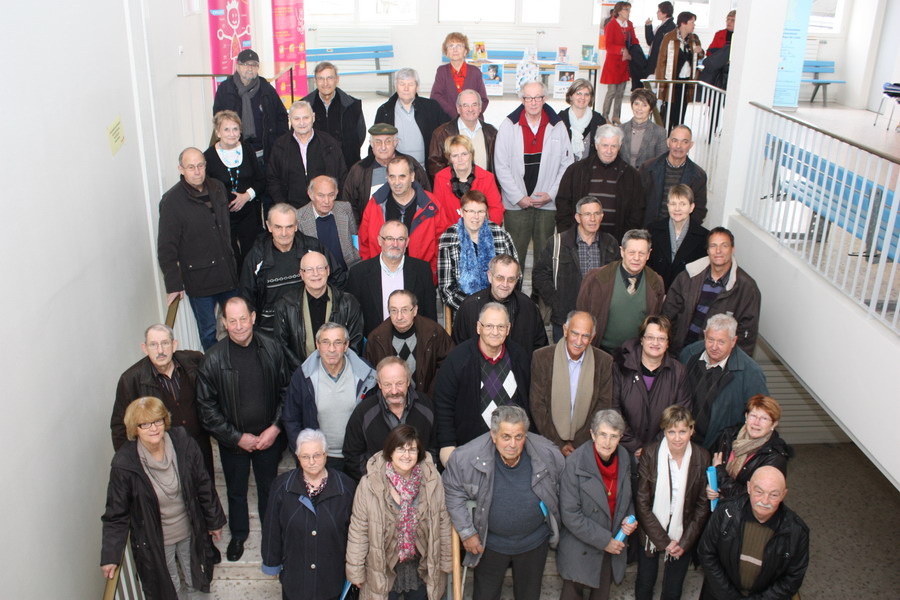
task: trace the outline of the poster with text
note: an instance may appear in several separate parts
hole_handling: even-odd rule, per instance
[[[273,83],[279,96],[287,108],[293,100],[300,99],[308,93],[307,87],[308,83],[306,63],[305,25],[303,0],[272,0],[274,61],[276,75],[293,65],[293,81],[290,71],[284,74]],[[309,87],[313,88],[314,84],[310,79]]]
[[[574,81],[577,69],[574,65],[563,65],[559,64],[555,66],[555,79],[553,87],[553,99],[564,99],[567,91]]]
[[[488,63],[480,65],[486,90],[488,96],[503,96],[503,78],[504,68],[503,64],[495,63]]]
[[[251,47],[251,42],[249,8],[249,0],[208,0],[211,68],[211,73],[215,75],[226,76],[234,74],[237,56],[243,50]],[[217,87],[218,81],[214,80],[213,87]]]

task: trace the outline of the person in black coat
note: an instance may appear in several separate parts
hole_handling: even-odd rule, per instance
[[[101,569],[105,578],[112,578],[123,556],[126,541],[130,531],[135,563],[146,600],[178,600],[181,587],[176,562],[167,565],[167,554],[174,553],[178,556],[188,589],[208,592],[213,572],[213,550],[208,534],[218,541],[226,520],[213,483],[204,467],[202,457],[196,442],[180,427],[171,429],[171,417],[160,399],[144,396],[130,403],[124,418],[129,441],[119,449],[112,460],[105,512],[101,519],[103,523]],[[160,498],[171,499],[161,503]]]
[[[305,429],[298,434],[296,454],[300,467],[280,475],[273,483],[270,494],[266,520],[262,529],[262,571],[269,575],[277,575],[282,585],[283,598],[287,600],[331,600],[339,597],[345,580],[344,571],[346,546],[356,484],[345,474],[325,466],[327,441],[321,430]]]
[[[652,25],[652,19],[648,18],[645,23],[645,38],[646,42],[650,48],[650,53],[646,63],[646,71],[645,76],[651,76],[656,70],[661,43],[666,34],[676,28],[674,17],[674,8],[672,2],[665,1],[658,4],[657,19],[662,22],[655,32]]]
[[[667,291],[677,275],[684,271],[687,264],[701,258],[707,256],[707,238],[709,231],[690,217],[695,208],[693,191],[687,184],[676,184],[669,189],[667,204],[668,217],[649,224],[646,229],[650,232],[653,251],[647,264],[662,277]],[[672,243],[673,232],[676,242]]]
[[[336,66],[330,62],[324,61],[317,64],[314,71],[316,88],[302,99],[310,104],[315,115],[314,129],[327,133],[340,142],[346,167],[350,167],[360,160],[360,149],[366,138],[366,129],[361,100],[351,96],[338,87],[340,80]]]

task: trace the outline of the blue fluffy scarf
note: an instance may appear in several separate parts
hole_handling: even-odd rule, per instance
[[[460,247],[459,272],[459,282],[461,290],[466,294],[472,294],[488,286],[487,274],[488,270],[488,264],[495,255],[495,251],[492,234],[489,225],[489,220],[486,218],[478,233],[478,245],[479,251],[476,253],[471,237],[465,227],[463,218],[460,218],[457,224],[457,230]]]

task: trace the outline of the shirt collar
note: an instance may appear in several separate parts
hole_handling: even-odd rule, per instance
[[[387,274],[393,275],[397,273],[402,272],[404,266],[405,260],[405,255],[401,260],[396,271],[391,271],[388,267],[384,261],[380,253],[379,256],[379,262],[381,266],[382,271]]]
[[[566,348],[566,352],[567,358],[569,363],[574,364],[583,364],[585,353],[590,349],[586,349],[582,354],[577,360],[571,358],[571,356],[569,353],[568,348]]]
[[[478,349],[483,358],[491,364],[494,365],[496,364],[504,357],[506,348],[505,343],[503,344],[499,353],[495,358],[490,357],[484,353],[479,343],[476,342],[478,346]]]
[[[459,132],[468,134],[470,137],[475,135],[482,127],[480,119],[476,120],[476,125],[474,129],[469,129],[465,124],[461,117],[459,117],[457,123]]]
[[[309,138],[306,142],[302,142],[297,135],[296,132],[292,133],[293,137],[298,144],[303,147],[307,147],[311,142],[314,138],[315,134],[315,130],[311,130],[311,134]]]
[[[711,369],[715,367],[720,367],[725,370],[730,355],[718,363],[712,363],[706,351],[704,350],[699,359],[706,364],[706,369]]]

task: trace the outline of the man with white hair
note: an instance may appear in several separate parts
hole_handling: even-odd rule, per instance
[[[494,171],[493,156],[497,133],[497,129],[481,119],[482,103],[480,94],[473,89],[465,89],[457,95],[456,108],[459,115],[457,119],[453,119],[435,129],[431,137],[426,168],[429,176],[433,178],[440,171],[451,164],[445,154],[444,143],[446,139],[459,135],[464,135],[471,140],[474,150],[474,164],[490,172]]]
[[[645,198],[639,174],[635,168],[626,163],[620,151],[625,132],[619,127],[605,123],[597,129],[594,142],[597,153],[576,162],[567,168],[562,178],[558,191],[556,221],[557,231],[561,233],[576,225],[575,204],[586,195],[595,198],[602,205],[603,215],[600,232],[610,233],[619,243],[626,231],[641,228],[645,210]]]
[[[418,95],[419,77],[416,71],[410,68],[401,68],[394,75],[396,92],[376,111],[375,123],[386,123],[396,127],[399,135],[399,151],[412,157],[421,164],[425,163],[427,151],[429,147],[432,134],[436,128],[450,120],[437,101]]]
[[[534,256],[539,257],[554,229],[557,195],[563,173],[573,161],[570,141],[564,124],[558,115],[545,101],[547,93],[545,85],[538,80],[522,84],[518,94],[523,104],[504,119],[499,127],[494,152],[495,171],[505,210],[504,225],[513,240],[517,254],[524,264],[529,244],[533,244]]]

